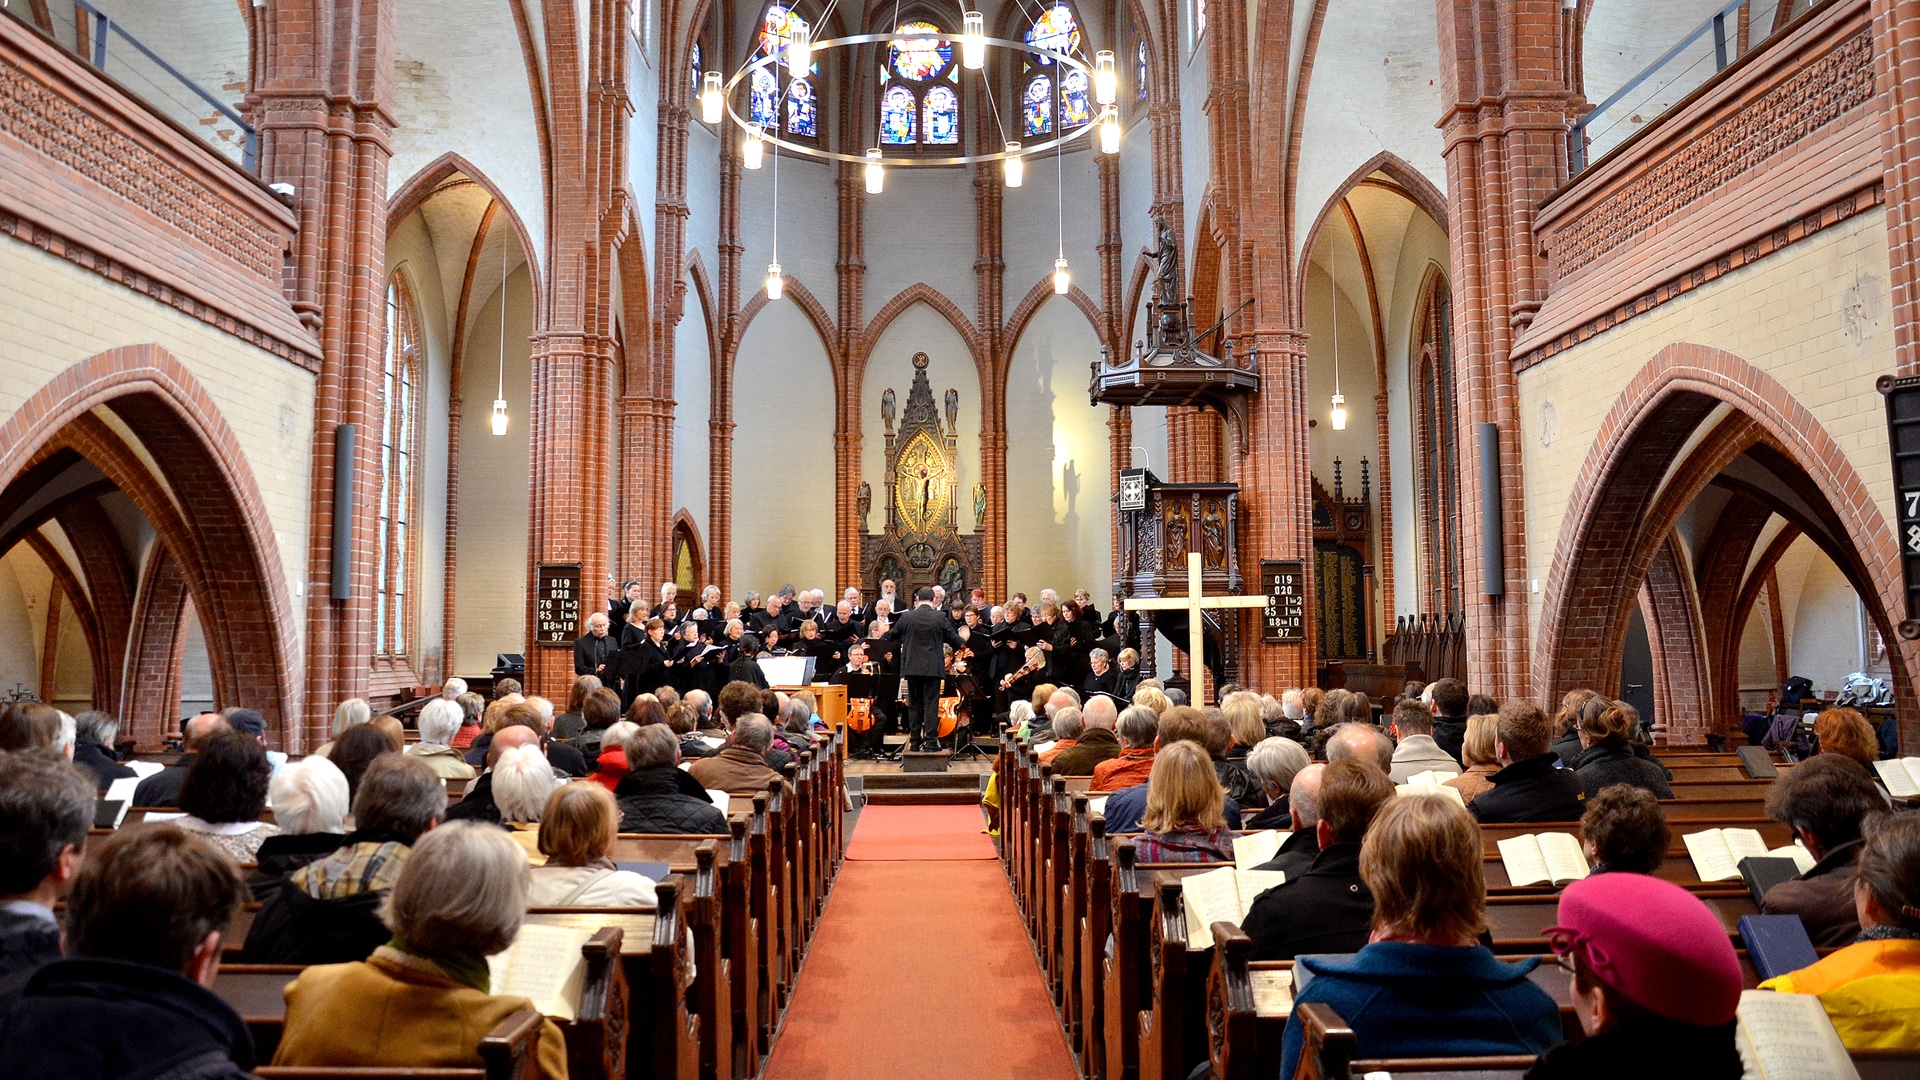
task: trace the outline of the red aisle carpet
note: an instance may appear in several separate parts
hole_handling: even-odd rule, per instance
[[[985,821],[979,805],[870,806],[863,809],[845,858],[850,861],[908,861],[997,860],[997,854],[989,837],[983,832]]]
[[[973,1080],[1001,1076],[1032,1080],[1075,1080],[1075,1069],[998,861],[849,862],[843,866],[799,979],[795,997],[764,1074],[766,1080]],[[869,828],[877,811],[924,811],[933,807],[877,807],[864,810],[855,837]]]

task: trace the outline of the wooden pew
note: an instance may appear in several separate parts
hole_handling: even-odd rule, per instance
[[[578,1016],[573,1021],[556,1020],[567,1040],[569,1075],[580,1080],[624,1080],[628,1047],[619,1036],[628,1026],[629,979],[615,959],[622,951],[622,929],[610,927],[598,930],[582,949],[588,963]],[[240,1014],[254,1040],[257,1061],[270,1061],[277,1050],[285,1023],[285,988],[304,969],[296,965],[226,965],[218,973],[213,990]],[[342,1072],[337,1067],[262,1069],[258,1075],[303,1076],[342,1076],[537,1075],[532,1045],[538,1041],[538,1015],[526,1010],[512,1018],[531,1017],[525,1059],[532,1072],[496,1074],[495,1066],[516,1060],[518,1053],[503,1055],[498,1045],[490,1052],[484,1039],[481,1054],[488,1068],[453,1072],[365,1068]],[[488,1039],[502,1033],[498,1026]]]
[[[542,1017],[531,1010],[523,1010],[508,1017],[483,1037],[477,1049],[484,1066],[477,1069],[414,1069],[410,1068],[288,1067],[260,1066],[253,1073],[264,1080],[419,1080],[424,1077],[439,1080],[535,1080],[539,1074],[536,1052]]]
[[[1299,1065],[1295,1073],[1296,1080],[1346,1080],[1379,1072],[1395,1075],[1411,1073],[1442,1073],[1453,1076],[1469,1075],[1478,1080],[1519,1080],[1537,1059],[1532,1055],[1477,1056],[1473,1057],[1357,1060],[1357,1041],[1353,1032],[1331,1008],[1319,1003],[1310,1003],[1300,1007],[1305,1038]]]
[[[1105,958],[1105,1021],[1107,1076],[1123,1080],[1139,1080],[1163,1074],[1148,1062],[1143,1048],[1148,1042],[1150,991],[1156,980],[1181,977],[1180,972],[1166,969],[1170,956],[1164,942],[1175,932],[1157,912],[1162,886],[1188,874],[1208,871],[1224,863],[1138,864],[1132,840],[1121,838],[1114,842],[1115,868],[1111,893],[1112,956]],[[1178,1045],[1174,1019],[1170,1017],[1153,1021],[1154,1046]],[[1184,925],[1177,930],[1183,957],[1173,963],[1184,965]]]

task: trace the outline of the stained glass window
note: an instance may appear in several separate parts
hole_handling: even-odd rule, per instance
[[[1136,42],[1136,95],[1139,101],[1145,101],[1148,94],[1148,56],[1146,43],[1143,39]]]
[[[413,456],[417,410],[416,392],[419,351],[411,300],[399,276],[389,282],[380,393],[381,414],[376,535],[378,545],[375,588],[375,655],[396,656],[406,652],[408,576],[410,565],[410,526],[413,492]]]
[[[701,91],[702,71],[702,47],[697,41],[691,46],[690,59],[690,77],[692,88],[692,93],[697,97]]]
[[[1087,73],[1078,69],[1066,69],[1061,76],[1060,124],[1063,130],[1084,125],[1092,120]]]
[[[1072,54],[1079,49],[1081,38],[1081,32],[1069,7],[1064,4],[1057,4],[1042,12],[1024,36],[1028,44],[1054,52]],[[1036,55],[1035,60],[1042,65],[1050,65],[1053,61],[1045,55]]]
[[[1194,0],[1193,25],[1194,44],[1196,48],[1200,38],[1205,34],[1207,27],[1207,0]]]
[[[784,49],[793,30],[806,25],[803,19],[789,8],[779,4],[772,4],[767,8],[759,41],[758,56],[779,55],[781,64],[785,63]]]
[[[887,144],[913,144],[916,140],[916,102],[912,91],[903,85],[896,84],[888,87],[883,93],[880,116],[880,142]]]
[[[925,81],[941,74],[952,64],[953,48],[951,41],[922,39],[918,40],[897,40],[892,43],[891,68],[901,77],[915,81]],[[905,34],[940,33],[940,28],[929,22],[915,21],[901,24],[895,32]]]
[[[778,130],[778,107],[779,91],[777,78],[767,68],[757,68],[752,72],[749,100],[749,120],[768,129]]]
[[[786,129],[789,134],[812,138],[817,136],[817,105],[814,92],[808,80],[795,79],[789,85],[786,110]]]
[[[1023,101],[1024,131],[1027,136],[1035,136],[1050,133],[1053,129],[1053,83],[1050,77],[1044,74],[1033,77],[1028,84]]]
[[[924,121],[925,141],[930,144],[951,145],[959,143],[959,113],[958,96],[952,88],[942,85],[929,90],[924,99]]]

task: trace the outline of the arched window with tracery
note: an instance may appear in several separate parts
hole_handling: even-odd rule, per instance
[[[936,147],[957,148],[961,141],[961,103],[957,86],[959,66],[955,62],[952,40],[908,39],[894,39],[885,52],[880,79],[878,130],[881,145],[893,147]],[[935,34],[945,32],[931,22],[916,20],[899,23],[896,34]]]
[[[755,68],[748,81],[748,119],[769,132],[784,132],[784,137],[805,142],[817,142],[819,137],[818,62],[814,61],[809,67],[806,78],[792,78],[784,60],[786,46],[795,30],[808,25],[791,7],[776,3],[767,6],[756,41],[752,59],[774,56],[781,58],[774,63]]]
[[[1090,83],[1086,71],[1061,66],[1051,56],[1036,52],[1023,55],[1020,84],[1020,124],[1024,137],[1036,138],[1069,132],[1092,122],[1094,115]],[[1037,48],[1084,58],[1082,29],[1077,18],[1067,3],[1057,3],[1042,9],[1023,35],[1025,42]]]
[[[414,306],[404,278],[397,273],[390,281],[387,293],[384,345],[379,386],[380,420],[377,473],[375,615],[374,655],[378,658],[405,659],[408,655],[411,610],[413,550],[411,530],[415,496],[415,453],[418,436],[418,401],[422,360]]]
[[[1459,479],[1449,290],[1445,279],[1436,271],[1430,275],[1420,307],[1417,351],[1412,358],[1411,382],[1414,388],[1415,477],[1424,611],[1436,613],[1459,612],[1462,604],[1458,493]]]

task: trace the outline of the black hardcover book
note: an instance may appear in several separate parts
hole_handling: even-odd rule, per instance
[[[1760,904],[1766,892],[1781,883],[1797,878],[1800,872],[1793,859],[1781,857],[1748,857],[1741,860],[1738,865],[1742,876],[1756,905]]]

